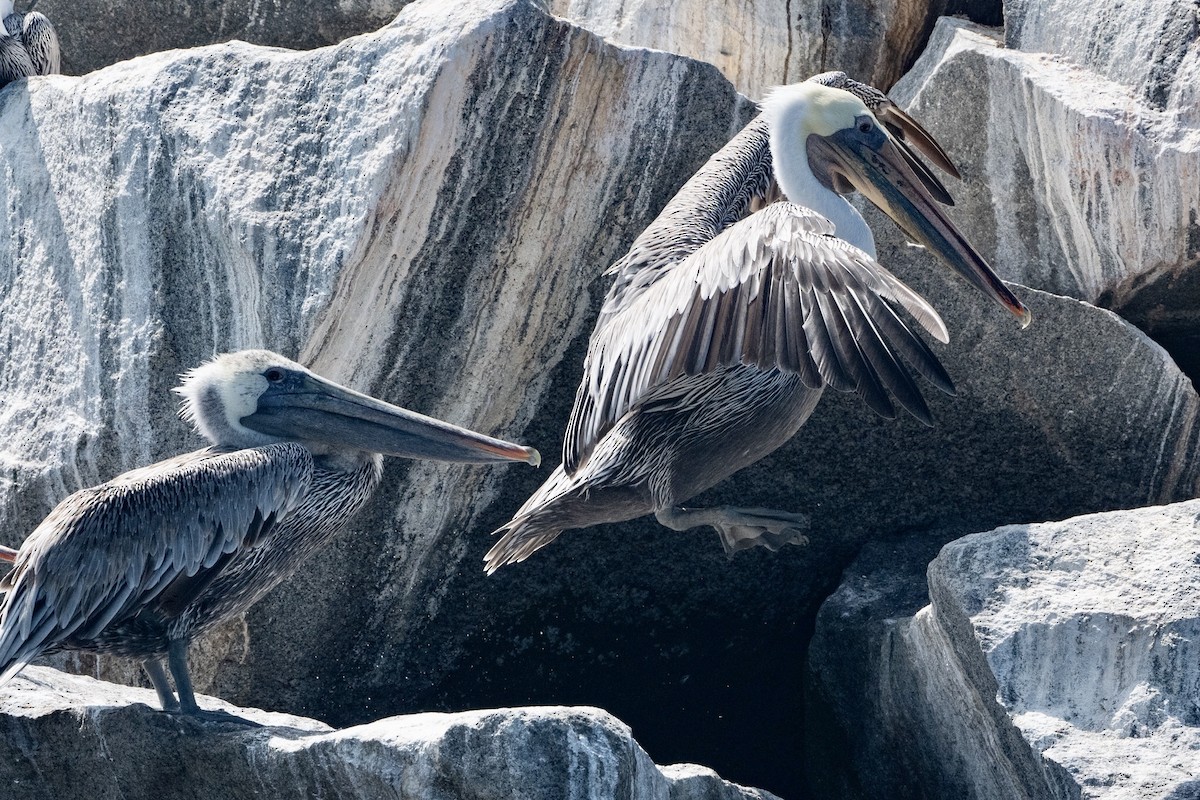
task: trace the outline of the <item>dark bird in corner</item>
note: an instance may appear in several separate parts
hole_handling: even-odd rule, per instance
[[[32,2],[25,14],[14,13],[13,0],[0,0],[0,19],[3,23],[3,29],[0,33],[0,88],[16,79],[38,75],[60,74],[61,70],[61,55],[58,37],[48,19],[42,14],[33,10],[38,0]]]
[[[897,311],[902,308],[936,339],[948,342],[946,326],[929,303],[876,262],[872,231],[843,194],[858,191],[895,221],[902,230],[1027,325],[1031,315],[944,214],[938,203],[951,203],[950,194],[912,148],[955,175],[951,161],[927,132],[881,93],[840,73],[826,73],[804,82],[775,89],[762,104],[762,113],[695,174],[608,272],[616,275],[589,343],[583,375],[565,433],[562,463],[499,532],[502,536],[484,557],[487,572],[523,560],[567,530],[652,514],[674,531],[712,525],[729,553],[756,545],[804,543],[805,515],[758,508],[685,509],[679,504],[782,446],[810,416],[825,387],[859,394],[874,412],[894,419],[895,403],[927,425],[931,414],[909,368],[947,394],[954,386],[933,352]]]
[[[469,463],[541,462],[535,449],[495,439],[394,406],[321,378],[299,364],[269,351],[251,350],[222,355],[188,373],[176,390],[183,398],[183,414],[213,446],[120,475],[107,483],[74,493],[55,508],[14,554],[12,570],[0,585],[7,593],[0,611],[0,685],[41,654],[68,649],[119,655],[141,660],[165,710],[197,716],[225,717],[223,713],[199,711],[185,661],[190,640],[247,609],[299,567],[310,554],[322,548],[366,502],[381,480],[383,455]],[[164,658],[174,681],[177,699],[165,675]]]

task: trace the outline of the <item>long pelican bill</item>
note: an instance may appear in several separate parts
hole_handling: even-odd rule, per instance
[[[278,385],[272,385],[259,399],[256,412],[239,420],[243,426],[268,435],[325,442],[329,444],[396,456],[468,463],[489,463],[505,461],[523,461],[537,467],[542,459],[536,449],[497,439],[378,400],[312,374],[293,373]]]
[[[810,135],[806,144],[809,160],[815,174],[838,187],[847,182],[888,215],[913,239],[933,252],[982,292],[993,299],[1017,318],[1023,328],[1031,323],[1031,313],[1004,284],[990,266],[949,219],[912,170],[898,147],[880,125],[873,124],[870,117],[864,116],[857,127],[840,130],[829,136]]]

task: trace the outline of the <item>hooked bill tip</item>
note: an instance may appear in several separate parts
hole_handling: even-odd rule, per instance
[[[526,461],[532,466],[536,468],[540,466],[542,458],[539,451],[536,448],[528,447],[526,448],[527,454]]]

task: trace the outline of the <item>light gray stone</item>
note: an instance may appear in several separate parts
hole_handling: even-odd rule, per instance
[[[1108,0],[1083,6],[1066,0],[1005,0],[1005,45],[1023,51],[1057,54],[1116,83],[1131,88],[1139,100],[1194,129],[1200,124],[1200,10],[1195,3],[1172,0],[1143,0],[1134,3]]]
[[[389,718],[335,732],[312,719],[239,708],[201,697],[201,706],[224,710],[261,727],[222,722],[203,723],[150,710],[154,692],[114,685],[33,666],[0,691],[0,789],[7,800],[69,800],[112,796],[127,799],[298,797],[445,800],[486,800],[502,797],[555,800],[773,800],[773,794],[728,783],[706,768],[686,764],[659,769],[639,746],[625,724],[596,708],[539,707],[422,714]]]
[[[1200,791],[1200,526],[1200,500],[1169,506],[1086,516],[1058,523],[1011,527],[968,537],[947,546],[929,568],[932,613],[952,640],[960,659],[975,659],[966,672],[989,672],[993,679],[979,686],[981,695],[994,686],[994,696],[1036,756],[1066,771],[1086,797],[1181,797]]]
[[[1005,798],[1185,798],[1200,792],[1200,662],[1194,649],[1200,634],[1200,500],[1175,505],[1105,513],[972,535],[947,545],[928,568],[931,605],[914,610],[912,551],[927,549],[919,538],[910,539],[900,560],[891,546],[875,545],[848,571],[844,582],[821,610],[811,658],[816,684],[841,724],[831,727],[851,752],[840,786],[852,788],[842,796]],[[856,740],[845,731],[863,732]]]
[[[759,100],[771,86],[802,80],[816,73],[837,69],[885,89],[899,78],[920,52],[938,15],[946,9],[946,0],[884,0],[867,4],[850,0],[736,0],[717,5],[701,0],[551,0],[551,10],[616,42],[671,51],[713,63],[745,94]]]
[[[965,183],[949,185],[958,202],[954,217],[1004,278],[1113,308],[1168,347],[1192,377],[1200,376],[1200,223],[1200,127],[1193,113],[1200,105],[1184,96],[1199,83],[1184,73],[1165,104],[1150,101],[1147,76],[1171,73],[1169,55],[1153,50],[1148,38],[1160,23],[1138,17],[1144,11],[1174,19],[1164,6],[1195,16],[1190,3],[1103,3],[1073,8],[1050,0],[1017,4],[1024,15],[1009,24],[1021,28],[1021,51],[1002,48],[998,32],[948,18],[940,20],[925,54],[892,92],[944,145],[963,172]],[[1107,55],[1104,65],[1085,58],[1083,67],[1055,53],[1064,37]],[[1107,39],[1094,40],[1076,28],[1086,19],[1122,32],[1129,46]],[[1184,48],[1193,60],[1200,31],[1193,27]],[[1023,52],[1041,46],[1050,52]]]
[[[1200,256],[1199,197],[1193,188],[1200,182],[1200,129],[1144,104],[1128,87],[1044,53],[1029,53],[1003,49],[993,31],[956,20],[942,19],[923,57],[891,94],[915,115],[945,146],[964,172],[966,185],[952,186],[965,230],[1007,278],[1091,301],[1131,283],[1132,279],[1183,268]]]
[[[335,0],[331,2],[305,2],[293,0],[220,0],[201,2],[187,0],[40,0],[36,10],[45,13],[54,25],[62,46],[64,73],[77,76],[131,58],[170,49],[196,47],[237,39],[257,44],[305,49],[330,45],[354,35],[376,30],[391,21],[410,0]],[[26,4],[17,0],[18,11]]]

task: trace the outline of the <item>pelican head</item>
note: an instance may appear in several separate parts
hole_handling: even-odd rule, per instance
[[[394,406],[326,380],[296,362],[267,350],[247,350],[221,355],[185,374],[176,392],[183,396],[182,416],[215,445],[244,448],[294,440],[309,447],[317,455],[347,450],[406,457],[473,463],[519,460],[538,466],[541,457],[535,449],[499,440]]]
[[[788,199],[828,215],[838,229],[838,235],[873,253],[873,241],[866,231],[866,247],[852,236],[858,227],[867,228],[857,213],[840,196],[856,190],[893,219],[908,236],[930,250],[982,292],[1014,315],[1024,328],[1032,316],[943,212],[906,159],[911,157],[858,97],[846,91],[808,81],[774,89],[762,105],[769,122],[772,154],[779,183]],[[843,225],[851,229],[849,236],[843,234]]]

